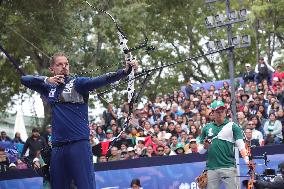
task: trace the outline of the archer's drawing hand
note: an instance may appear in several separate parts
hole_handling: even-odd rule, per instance
[[[48,77],[46,81],[51,84],[57,84],[55,85],[64,84],[64,75],[55,75],[57,76],[49,77]]]
[[[204,149],[208,149],[209,148],[211,144],[211,140],[206,138],[203,143]]]

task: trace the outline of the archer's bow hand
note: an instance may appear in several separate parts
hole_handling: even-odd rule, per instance
[[[124,71],[126,73],[130,73],[133,68],[135,72],[137,70],[139,65],[137,60],[131,60],[133,61],[126,62],[126,63]]]

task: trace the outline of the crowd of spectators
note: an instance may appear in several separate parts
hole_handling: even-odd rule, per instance
[[[131,118],[127,127],[124,126],[127,119],[129,110],[127,103],[122,104],[119,108],[115,108],[109,103],[107,110],[103,112],[99,120],[90,123],[90,142],[92,146],[94,157],[94,163],[112,161],[158,156],[166,156],[195,153],[198,153],[201,146],[200,135],[202,128],[208,123],[213,121],[213,116],[209,105],[215,100],[223,101],[227,107],[227,117],[233,122],[233,117],[231,109],[231,88],[228,82],[224,82],[222,86],[218,88],[214,85],[211,85],[208,90],[204,87],[194,87],[189,80],[182,89],[173,91],[171,94],[157,95],[155,99],[135,108],[131,114]],[[244,71],[242,74],[243,83],[237,83],[235,94],[236,98],[237,115],[236,115],[239,126],[243,129],[246,139],[250,142],[252,146],[261,146],[266,145],[279,144],[283,142],[284,106],[284,74],[280,65],[276,67],[276,70],[264,62],[263,58],[261,58],[253,71],[251,64],[245,64]],[[6,136],[4,131],[1,132],[1,141],[9,140],[15,143],[24,145],[19,153],[17,162],[13,162],[12,166],[19,167],[24,167],[20,157],[25,156],[26,150],[30,150],[27,156],[32,164],[39,167],[44,164],[41,157],[40,150],[51,145],[51,127],[48,127],[42,137],[39,133],[39,130],[34,129],[30,138],[26,141],[21,140],[18,132],[13,140]],[[8,167],[12,164],[4,160],[3,156],[3,149],[0,149],[0,163]]]
[[[194,87],[191,82],[187,82],[185,87],[180,90],[175,90],[172,94],[157,95],[154,101],[149,101],[141,107],[136,108],[132,116],[129,126],[124,130],[124,123],[127,117],[127,106],[122,105],[117,112],[110,104],[107,110],[103,113],[101,121],[99,121],[90,125],[91,133],[90,140],[93,146],[99,145],[104,150],[93,153],[98,157],[98,162],[112,161],[145,157],[177,155],[181,154],[198,153],[201,145],[199,137],[202,129],[205,125],[213,120],[213,116],[209,105],[215,100],[223,101],[227,107],[227,117],[233,122],[233,117],[231,109],[231,88],[228,82],[224,82],[222,86],[217,89],[214,84],[207,89],[204,87]],[[277,144],[283,143],[283,134],[284,114],[283,110],[284,100],[284,74],[281,65],[276,66],[276,70],[265,62],[262,56],[259,60],[253,71],[251,64],[245,64],[244,71],[241,75],[244,82],[237,82],[235,94],[236,98],[237,115],[236,115],[239,126],[243,129],[246,138],[251,144],[251,146],[259,146]],[[107,152],[107,149],[110,143],[112,147]],[[111,143],[115,139],[116,142]]]
[[[51,146],[51,128],[49,125],[46,129],[42,137],[40,134],[40,130],[33,127],[31,136],[25,141],[22,140],[19,132],[16,132],[14,138],[12,139],[8,136],[5,131],[1,131],[0,142],[0,172],[4,172],[13,169],[18,169],[18,170],[31,168],[39,170],[46,165],[45,159],[42,156],[41,151]]]

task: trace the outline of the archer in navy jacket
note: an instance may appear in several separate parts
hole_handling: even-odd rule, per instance
[[[52,141],[51,174],[51,184],[53,189],[69,188],[72,180],[74,180],[78,189],[88,189],[94,188],[92,157],[89,141],[90,130],[88,124],[88,104],[89,92],[100,87],[104,86],[119,80],[127,76],[131,71],[132,67],[136,67],[137,63],[133,61],[126,64],[125,68],[113,73],[109,73],[95,78],[85,77],[69,77],[69,61],[63,53],[58,53],[53,56],[51,60],[51,64],[49,69],[53,75],[52,77],[38,76],[21,76],[21,83],[27,87],[41,94],[42,97],[51,105],[52,113]]]

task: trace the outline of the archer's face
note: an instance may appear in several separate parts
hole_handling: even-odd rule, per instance
[[[226,113],[225,109],[220,109],[222,108],[219,109],[214,111],[214,114],[215,122],[219,124],[223,123],[226,116]]]
[[[50,68],[50,70],[53,74],[54,75],[69,75],[69,64],[68,59],[64,56],[59,56],[55,58],[54,63]]]

